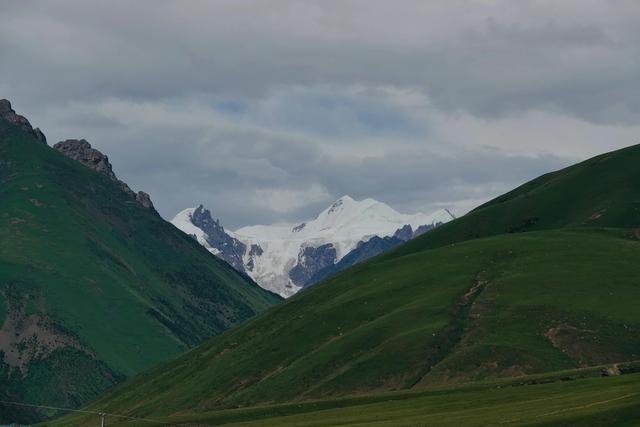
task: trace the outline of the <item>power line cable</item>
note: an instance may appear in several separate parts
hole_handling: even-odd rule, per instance
[[[130,420],[135,421],[141,421],[158,424],[189,427],[200,426],[195,424],[171,423],[164,421],[123,415],[104,412],[84,410],[60,407],[33,404],[11,401],[0,400],[0,404],[10,405],[35,408],[54,410],[89,414]]]

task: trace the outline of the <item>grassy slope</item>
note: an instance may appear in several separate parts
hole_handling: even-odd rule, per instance
[[[148,371],[102,397],[91,406],[112,412],[151,416],[205,411],[218,408],[297,401],[516,376],[640,358],[640,314],[636,306],[640,292],[640,235],[637,229],[640,225],[640,147],[636,146],[606,155],[538,179],[390,253],[350,269],[294,297],[285,303],[155,370]]]
[[[636,145],[604,154],[556,172],[546,174],[523,185],[481,206],[458,220],[446,224],[398,248],[395,253],[400,255],[470,239],[498,234],[582,226],[599,227],[633,228],[640,227],[640,167],[640,145]]]
[[[165,365],[136,377],[132,382],[114,389],[90,407],[147,416],[259,403],[286,402],[483,379],[565,369],[578,366],[640,358],[640,315],[635,307],[640,291],[636,278],[640,276],[640,242],[611,232],[558,231],[493,237],[390,260],[379,260],[349,271],[264,314]],[[486,284],[471,306],[459,306],[479,275]],[[552,328],[567,326],[559,349],[544,335]]]
[[[220,411],[194,415],[157,419],[156,425],[206,425],[283,427],[362,426],[386,427],[427,425],[450,426],[522,425],[537,426],[564,425],[635,426],[640,418],[640,373],[615,377],[599,377],[599,371],[578,371],[559,373],[553,376],[523,377],[512,380],[504,380],[417,390],[295,404],[289,404]],[[147,421],[124,421],[108,417],[109,425],[128,427],[151,424]]]
[[[22,322],[34,315],[47,331],[72,344],[59,346],[48,344],[49,350],[21,343],[23,353],[32,353],[31,361],[20,369],[4,362],[0,364],[1,397],[53,405],[77,405],[122,378],[149,367],[264,310],[279,300],[208,253],[191,239],[133,200],[112,181],[47,147],[7,123],[0,121],[0,318],[2,326],[10,313]],[[14,411],[0,407],[0,418],[9,418]]]

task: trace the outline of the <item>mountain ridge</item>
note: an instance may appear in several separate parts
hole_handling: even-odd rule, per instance
[[[72,159],[43,143],[24,123],[0,118],[0,400],[64,407],[75,407],[98,395],[103,390],[146,368],[170,358],[279,302],[280,298],[268,292],[218,259],[137,200],[132,191],[126,191],[118,180]],[[0,406],[0,422],[32,422],[54,414],[50,411]]]
[[[274,291],[285,297],[289,297],[301,289],[312,285],[347,266],[373,256],[455,218],[448,210],[442,209],[430,214],[401,214],[385,204],[370,198],[358,201],[348,196],[342,196],[311,220],[301,223],[246,226],[233,231],[225,230],[218,220],[212,219],[211,212],[201,205],[180,211],[171,222],[184,232],[192,236],[209,250],[252,278],[266,289]],[[368,241],[375,238],[388,238],[383,245]],[[349,262],[340,262],[351,253]],[[355,250],[358,254],[351,254]]]

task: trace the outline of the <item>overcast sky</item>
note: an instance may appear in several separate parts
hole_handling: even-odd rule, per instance
[[[447,206],[458,214],[531,178],[602,152],[640,142],[640,3],[636,1],[525,1],[371,1],[258,1],[15,1],[0,1],[0,96],[11,100],[15,109],[43,129],[51,144],[66,138],[85,138],[110,157],[117,175],[135,189],[148,191],[161,214],[169,219],[181,209],[203,203],[229,228],[255,223],[294,222],[312,217],[339,195],[376,198],[403,212],[430,211]]]

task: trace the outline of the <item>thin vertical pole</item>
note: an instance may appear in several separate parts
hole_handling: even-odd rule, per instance
[[[101,415],[101,427],[105,427],[106,423],[105,425],[105,415],[103,412]]]

